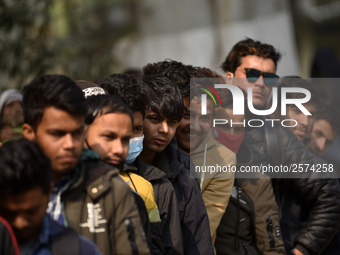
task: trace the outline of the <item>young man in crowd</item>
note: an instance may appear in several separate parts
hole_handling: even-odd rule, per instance
[[[97,83],[106,90],[110,95],[117,96],[129,107],[133,114],[134,120],[129,152],[125,161],[127,170],[136,169],[136,173],[142,176],[153,185],[156,203],[157,203],[162,223],[161,229],[162,233],[162,241],[164,254],[183,254],[183,249],[181,225],[175,191],[169,180],[165,178],[165,173],[153,166],[145,164],[139,156],[143,149],[144,132],[143,132],[145,112],[148,100],[146,87],[136,75],[120,74],[113,74],[108,77],[102,79]],[[153,226],[151,222],[151,235]]]
[[[280,215],[270,178],[260,173],[247,173],[243,174],[238,172],[235,175],[235,181],[231,197],[224,215],[217,229],[217,235],[215,243],[216,254],[220,255],[235,254],[260,254],[269,255],[286,254],[280,228]],[[245,130],[242,123],[247,120],[246,114],[242,115],[237,115],[233,114],[233,97],[229,91],[221,89],[216,91],[219,94],[222,104],[214,109],[214,118],[228,121],[227,123],[221,122],[214,127],[213,131],[215,139],[236,153],[241,147],[249,149],[249,145],[243,141]],[[252,150],[248,150],[244,157],[248,157],[243,162],[251,161],[253,154]],[[243,163],[240,163],[237,166],[239,170]]]
[[[330,145],[332,144],[336,137],[340,135],[340,114],[338,110],[330,103],[324,100],[323,99],[320,103],[318,108],[315,114],[315,120],[312,128],[309,142],[307,144],[307,148],[317,155],[322,156]]]
[[[195,166],[200,168],[219,165],[222,166],[231,166],[236,164],[236,159],[234,154],[214,140],[210,131],[214,106],[212,101],[208,100],[207,115],[201,115],[201,97],[190,92],[190,87],[194,91],[201,91],[195,89],[195,85],[190,83],[190,78],[221,78],[220,76],[208,69],[204,68],[195,68],[191,66],[186,66],[179,62],[171,60],[167,60],[158,63],[150,64],[144,67],[145,74],[160,74],[168,78],[180,89],[184,104],[184,114],[176,130],[176,138],[179,148],[185,151],[184,155],[191,155],[193,162],[188,163],[192,159],[180,162],[191,171],[192,176],[198,177],[202,195],[209,219],[210,230],[213,243],[216,236],[216,230],[219,222],[225,210],[230,197],[233,184],[233,173],[225,174],[217,171],[212,174],[205,173],[201,171],[196,172]]]
[[[286,249],[289,254],[320,254],[326,247],[338,230],[340,222],[340,194],[339,185],[335,175],[329,172],[323,173],[322,179],[317,179],[318,173],[305,172],[301,178],[273,180],[274,189],[282,214],[281,226]],[[237,43],[232,49],[222,64],[222,68],[226,73],[226,80],[228,84],[233,84],[243,89],[248,93],[248,88],[252,88],[251,98],[255,109],[266,109],[269,96],[277,78],[276,69],[280,55],[273,46],[249,39]],[[257,127],[256,128],[247,126],[244,140],[249,144],[254,156],[246,165],[275,165],[306,164],[313,165],[325,163],[307,150],[304,145],[290,132],[281,126],[270,129]],[[238,162],[243,163],[244,156],[248,152],[241,148],[237,153]]]
[[[25,122],[23,126],[24,137],[37,143],[44,153],[50,159],[53,173],[52,178],[54,185],[47,212],[61,225],[70,226],[82,235],[95,242],[102,254],[131,254],[135,253],[144,254],[150,253],[141,224],[139,214],[135,204],[135,200],[129,187],[118,178],[118,169],[102,162],[87,150],[83,151],[84,137],[84,119],[87,109],[82,91],[70,78],[60,75],[45,75],[37,78],[24,88],[23,99]]]
[[[105,90],[92,82],[84,81],[76,81],[77,85],[81,87],[85,97],[88,110],[85,119],[85,142],[84,146],[97,153],[99,158],[108,163],[119,168],[119,175],[130,187],[135,193],[136,201],[143,221],[144,230],[149,237],[150,222],[153,227],[151,228],[152,242],[149,243],[153,254],[163,254],[161,240],[162,239],[159,228],[160,218],[158,209],[155,201],[153,188],[151,184],[143,178],[132,171],[128,170],[124,167],[124,163],[128,155],[130,139],[132,135],[133,119],[131,110],[117,97],[107,94]],[[144,220],[143,210],[147,211]],[[141,199],[142,204],[138,204]]]
[[[224,82],[222,77],[209,69],[199,67],[185,66],[192,80],[193,87],[191,93],[194,97],[190,102],[188,97],[182,94],[185,103],[184,107],[184,116],[179,125],[176,132],[176,137],[179,142],[180,148],[189,153],[196,168],[200,169],[197,173],[202,195],[208,215],[211,235],[213,243],[215,242],[217,228],[225,211],[231,195],[234,181],[234,174],[231,170],[226,172],[217,170],[212,172],[206,171],[210,167],[214,167],[218,166],[222,168],[229,169],[236,166],[236,157],[234,153],[214,139],[211,129],[213,123],[215,103],[209,95],[206,101],[206,114],[202,115],[201,111],[202,107],[202,96],[208,90],[212,92],[209,87],[214,86],[215,83],[219,84]]]
[[[61,226],[46,214],[46,210],[53,185],[51,184],[52,174],[49,159],[45,156],[37,145],[25,139],[20,139],[15,141],[10,141],[4,144],[0,149],[1,156],[0,161],[0,192],[1,196],[0,207],[0,215],[6,219],[12,227],[20,248],[20,254],[24,255],[39,254],[90,254],[88,255],[100,254],[95,245],[86,239],[80,236],[72,229]]]
[[[149,100],[145,116],[144,125],[144,148],[141,154],[141,157],[145,163],[153,165],[157,167],[166,173],[166,177],[170,180],[174,187],[176,192],[179,207],[183,239],[183,244],[184,254],[213,254],[213,248],[210,235],[208,218],[200,192],[199,188],[195,179],[191,178],[188,169],[180,162],[181,151],[177,146],[176,142],[172,140],[176,132],[176,129],[183,115],[183,100],[179,88],[164,76],[144,75],[143,80],[147,86],[149,94]]]
[[[308,81],[298,76],[288,76],[281,78],[277,85],[278,91],[278,106],[274,117],[281,119],[281,121],[285,119],[289,119],[289,121],[285,121],[285,124],[290,131],[301,141],[305,143],[310,139],[311,131],[315,118],[315,114],[316,110],[319,106],[319,100],[316,88]],[[311,98],[308,102],[303,104],[304,108],[312,115],[306,115],[294,104],[288,104],[286,108],[286,115],[281,115],[281,99],[280,97],[282,88],[293,88],[302,88],[307,90],[311,93]],[[287,99],[294,99],[298,100],[306,96],[302,93],[287,93]]]

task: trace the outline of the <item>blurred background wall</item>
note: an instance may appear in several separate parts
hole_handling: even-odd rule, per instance
[[[44,73],[56,73],[65,74],[74,79],[82,79],[94,81],[103,76],[130,68],[140,68],[150,62],[155,62],[170,58],[188,64],[208,67],[221,73],[219,66],[235,43],[248,37],[272,44],[284,54],[278,66],[278,75],[300,75],[304,77],[339,77],[340,67],[338,60],[340,56],[340,0],[180,0],[24,0],[0,0],[0,90],[11,87],[20,88],[35,76]]]

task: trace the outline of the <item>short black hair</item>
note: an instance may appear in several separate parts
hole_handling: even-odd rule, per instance
[[[36,129],[43,116],[44,110],[48,107],[54,107],[60,110],[66,111],[68,113],[73,116],[84,116],[86,112],[86,106],[82,91],[75,83],[75,82],[68,77],[63,75],[43,75],[36,78],[23,88],[23,107],[25,123],[29,124],[35,129]]]
[[[169,79],[164,76],[157,76],[151,75],[149,76],[143,76],[143,82],[147,85],[149,97],[149,101],[148,106],[151,110],[171,120],[175,120],[180,121],[182,118],[184,110],[184,105],[182,96],[180,91],[178,87],[172,83]]]
[[[204,67],[195,66],[189,65],[184,66],[189,74],[190,78],[213,78],[220,79],[224,81],[222,76],[208,68]]]
[[[119,98],[115,96],[107,95],[94,95],[86,97],[87,111],[85,118],[85,125],[91,125],[97,116],[113,113],[119,112],[127,114],[130,118],[133,126],[133,116],[131,111],[127,105]]]
[[[178,86],[183,97],[189,97],[190,95],[190,76],[186,69],[184,64],[175,60],[167,59],[166,60],[152,64],[150,63],[143,67],[143,74],[146,76],[155,75],[159,75],[167,77],[172,83]]]
[[[148,98],[147,95],[147,91],[144,84],[141,81],[141,79],[134,75],[130,74],[113,74],[96,82],[98,85],[104,89],[111,95],[119,97],[130,109],[133,112],[137,111],[142,113],[144,117]]]
[[[277,67],[277,63],[281,57],[281,53],[276,50],[272,45],[263,43],[254,40],[249,38],[240,41],[234,45],[232,49],[229,53],[225,60],[221,65],[221,68],[226,72],[230,72],[234,73],[236,71],[237,67],[241,65],[241,58],[249,55],[253,55],[258,56],[263,58],[272,59],[275,65],[275,69]]]
[[[7,195],[15,194],[15,195],[24,193],[35,188],[41,188],[44,193],[48,194],[50,187],[52,175],[52,171],[49,159],[45,156],[37,144],[26,139],[22,138],[21,139],[5,142],[0,148],[0,194]]]

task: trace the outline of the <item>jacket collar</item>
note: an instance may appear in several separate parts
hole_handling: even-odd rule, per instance
[[[85,188],[91,199],[96,199],[106,192],[107,190],[111,188],[111,178],[118,175],[119,170],[115,167],[102,161],[97,153],[91,150],[84,149],[80,160],[78,163],[76,171],[77,177],[72,185],[71,189]]]
[[[156,180],[158,180],[164,177],[165,177],[166,174],[158,168],[154,166],[147,164],[142,160],[140,156],[138,156],[134,162],[135,163],[133,163],[138,170],[139,174],[148,181],[150,182]]]

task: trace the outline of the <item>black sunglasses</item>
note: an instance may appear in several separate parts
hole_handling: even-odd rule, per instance
[[[279,76],[274,73],[266,72],[262,72],[259,70],[252,68],[244,68],[246,72],[246,75],[248,82],[254,83],[255,82],[259,79],[262,74],[264,81],[264,83],[268,86],[274,86],[279,78]]]

